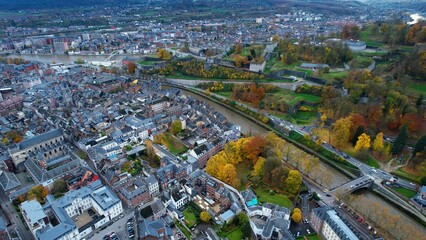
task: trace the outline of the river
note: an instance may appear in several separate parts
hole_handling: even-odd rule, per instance
[[[37,61],[45,63],[53,63],[51,62],[67,64],[73,63],[79,58],[84,60],[88,62],[97,61],[104,61],[110,56],[108,55],[68,55],[46,54],[41,55],[25,54],[21,54],[23,55],[17,54],[7,55],[8,58],[21,58],[32,61]],[[117,57],[113,57],[113,60],[116,60],[121,57],[121,55]]]

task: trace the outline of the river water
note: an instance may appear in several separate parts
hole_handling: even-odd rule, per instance
[[[16,54],[12,54],[14,55],[9,55],[6,57],[11,58],[23,58],[27,60],[33,61],[37,61],[45,63],[50,63],[54,62],[57,63],[70,64],[75,62],[79,58],[84,60],[88,62],[95,61],[104,61],[110,56],[106,55],[60,55],[52,54],[36,55],[28,54],[24,55]],[[115,60],[123,56],[119,56],[114,58],[112,59]]]

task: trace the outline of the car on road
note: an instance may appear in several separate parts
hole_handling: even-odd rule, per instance
[[[326,197],[331,197],[331,195],[330,194],[326,194]]]

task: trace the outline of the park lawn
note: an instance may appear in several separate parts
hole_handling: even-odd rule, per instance
[[[426,96],[426,82],[412,82],[408,84],[408,89],[412,92],[419,94],[425,94]]]
[[[227,98],[231,98],[232,92],[214,92],[214,93]]]
[[[366,161],[366,165],[367,163],[368,165],[377,169],[380,169],[380,166],[377,161],[373,156],[369,156],[371,157]]]
[[[296,240],[304,240],[305,238],[305,237],[309,240],[322,240],[321,237],[320,237],[316,234],[312,235],[309,235],[297,237]]]
[[[321,74],[320,73],[319,78],[322,78],[328,80],[334,80],[335,78],[339,78],[343,79],[347,77],[348,76],[348,72],[347,71],[343,71],[341,72],[334,72]]]
[[[275,71],[284,70],[282,69],[296,70],[294,69],[300,66],[302,62],[301,61],[297,61],[291,64],[286,64],[281,61],[277,60],[275,60],[275,61],[271,69],[271,70]]]
[[[392,174],[393,174],[400,177],[416,183],[419,183],[421,178],[426,176],[426,173],[420,173],[412,171],[409,172],[403,167],[400,168],[392,172]]]
[[[357,56],[349,62],[349,65],[354,68],[365,68],[369,66],[373,61],[370,57],[362,56],[359,55]]]
[[[408,198],[413,198],[416,194],[417,192],[415,191],[400,187],[393,187],[392,189],[404,196]]]
[[[239,240],[243,239],[242,236],[242,232],[240,228],[237,228],[235,229],[231,232],[226,235],[226,238],[229,240]]]
[[[138,61],[138,63],[144,66],[152,66],[157,63],[159,63],[162,61]]]
[[[175,225],[179,228],[186,237],[187,239],[191,239],[191,234],[179,221],[175,221]]]
[[[188,149],[179,141],[172,135],[169,133],[165,133],[164,139],[165,139],[164,143],[166,147],[172,154],[177,155],[178,155],[187,151]]]
[[[293,118],[296,122],[296,124],[301,125],[306,125],[311,124],[314,119],[315,119],[317,114],[316,111],[306,112],[302,111],[298,111],[293,117]]]
[[[292,105],[293,105],[301,101],[305,101],[313,103],[317,103],[319,102],[321,98],[320,97],[309,94],[300,93],[296,93],[290,90],[283,89],[275,93],[270,93],[276,96],[280,97],[280,99],[284,100],[287,104]]]
[[[264,188],[255,188],[257,189],[253,189],[256,195],[259,202],[267,202],[279,205],[284,207],[291,208],[293,205],[292,201],[289,199],[287,195],[277,193],[273,194],[269,193],[269,190]]]
[[[188,206],[182,213],[183,213],[186,223],[186,225],[189,227],[187,228],[191,228],[197,224],[197,218],[194,211],[193,211],[192,207]]]

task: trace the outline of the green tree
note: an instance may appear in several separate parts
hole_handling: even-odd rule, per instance
[[[289,193],[294,195],[299,191],[301,183],[302,183],[302,177],[299,171],[295,170],[290,170],[290,171],[287,178],[285,182],[286,189]]]
[[[416,102],[416,106],[419,107],[422,105],[424,96],[423,95],[422,93],[417,100]]]
[[[171,130],[172,134],[176,135],[177,134],[181,132],[182,130],[182,122],[178,119],[174,121],[173,121],[171,125]]]
[[[404,125],[401,129],[392,146],[391,151],[392,154],[396,154],[400,153],[403,149],[406,143],[408,136],[408,129],[407,125]]]
[[[211,217],[209,213],[205,211],[202,211],[200,214],[200,219],[204,222],[209,222],[211,219]]]
[[[242,235],[243,238],[247,238],[251,239],[250,238],[252,231],[251,227],[250,222],[248,222],[244,223],[241,227]]]
[[[60,193],[64,193],[68,191],[68,186],[66,182],[64,182],[66,181],[62,179],[58,179],[54,181],[52,188],[52,192],[53,194]]]
[[[77,64],[83,64],[84,62],[85,61],[81,58],[76,58],[78,59],[74,62]]]
[[[418,139],[418,140],[415,146],[413,151],[413,155],[416,155],[416,153],[421,152],[423,152],[426,146],[426,135],[425,135]]]
[[[364,132],[365,131],[363,126],[359,126],[356,130],[355,134],[352,140],[352,146],[355,146],[359,138]]]

